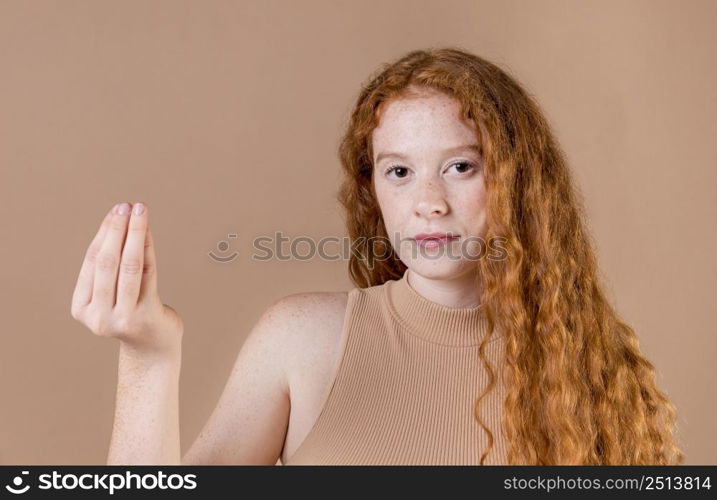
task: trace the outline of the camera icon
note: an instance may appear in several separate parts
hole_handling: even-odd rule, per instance
[[[26,485],[23,487],[21,487],[23,483],[23,477],[19,476],[13,477],[12,483],[15,487],[8,485],[5,486],[8,491],[14,494],[22,494],[26,492],[30,489],[30,485]],[[28,475],[30,471],[22,471],[20,475]]]
[[[230,255],[226,256],[216,255],[213,250],[208,252],[209,257],[214,260],[221,263],[227,263],[232,261],[240,254],[235,251]],[[229,243],[223,240],[218,242],[217,249],[222,253],[226,252],[229,248]],[[238,234],[231,233],[226,236],[231,239],[236,239]]]

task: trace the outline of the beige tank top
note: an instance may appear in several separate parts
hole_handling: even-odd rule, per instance
[[[471,308],[452,308],[429,301],[410,287],[405,273],[402,278],[369,288],[354,288],[349,293],[341,343],[339,363],[331,388],[317,420],[304,440],[284,465],[478,465],[482,454],[488,445],[488,435],[473,415],[474,402],[488,384],[489,375],[478,356],[478,347],[487,330],[482,306]],[[504,336],[495,331],[486,347],[486,356],[494,368],[497,383],[480,404],[481,416],[493,434],[494,444],[485,464],[506,464],[507,448],[501,427],[504,387],[500,379],[504,348]]]

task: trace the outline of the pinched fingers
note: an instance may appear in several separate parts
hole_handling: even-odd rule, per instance
[[[105,216],[96,234],[87,249],[81,267],[73,294],[71,309],[72,314],[75,319],[79,319],[80,311],[91,301],[93,288],[95,263],[111,219],[113,213],[117,206],[116,204]]]
[[[114,307],[116,298],[116,286],[122,250],[127,230],[127,224],[131,207],[128,203],[120,203],[112,215],[103,241],[95,261],[95,267],[92,300],[92,307],[99,311],[108,312]]]
[[[117,286],[116,307],[120,310],[127,311],[132,310],[137,303],[144,274],[144,257],[146,234],[148,226],[148,213],[145,205],[140,202],[133,205],[132,212],[130,217],[127,235],[121,256]]]
[[[154,241],[151,230],[148,225],[144,245],[144,257],[143,276],[139,293],[138,302],[145,302],[152,298],[157,298],[158,294],[157,287],[157,266]]]
[[[148,222],[148,207],[141,203],[135,203],[135,211],[131,212],[132,206],[123,202],[107,215],[86,253],[73,297],[72,315],[87,326],[96,335],[116,338],[148,352],[175,352],[181,341],[184,326],[181,317],[170,307],[162,303],[157,294],[157,267],[153,237]]]

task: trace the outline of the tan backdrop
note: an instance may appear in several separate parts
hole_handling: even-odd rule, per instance
[[[83,255],[105,212],[117,201],[147,201],[158,251],[160,295],[186,319],[180,399],[182,451],[186,451],[215,405],[242,342],[261,313],[273,300],[294,292],[350,289],[345,261],[252,261],[252,237],[282,231],[287,237],[345,235],[335,195],[340,175],[335,146],[359,85],[381,63],[416,48],[456,44],[494,61],[515,75],[541,103],[571,163],[585,199],[606,286],[620,313],[638,332],[644,352],[657,368],[659,382],[678,407],[687,464],[717,463],[717,437],[714,432],[717,337],[715,310],[717,183],[717,113],[715,60],[717,3],[706,1],[311,1],[3,1],[0,5],[0,151],[2,220],[0,378],[0,464],[102,464],[106,458],[112,425],[118,344],[96,337],[70,316],[70,300]],[[240,256],[223,265],[207,256],[223,240]]]

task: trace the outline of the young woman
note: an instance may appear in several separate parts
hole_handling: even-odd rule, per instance
[[[108,214],[86,253],[73,298],[72,314],[97,334],[119,338],[121,343],[116,412],[108,464],[274,464],[280,457],[285,464],[675,464],[685,460],[674,439],[675,409],[656,385],[653,366],[641,354],[635,334],[609,304],[601,286],[594,253],[566,162],[539,108],[514,79],[490,62],[458,48],[413,51],[380,69],[361,90],[339,150],[345,177],[339,196],[356,253],[350,255],[349,274],[357,287],[343,293],[304,293],[281,298],[266,310],[243,344],[216,409],[182,459],[179,442],[178,391],[183,323],[177,313],[158,298],[155,254],[145,206],[139,203]]]

